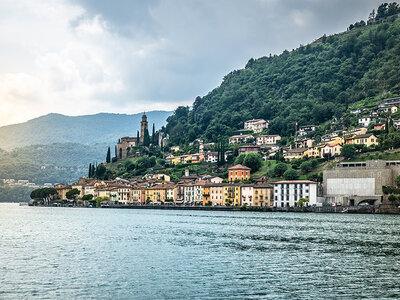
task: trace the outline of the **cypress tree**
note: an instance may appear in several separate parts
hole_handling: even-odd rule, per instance
[[[143,145],[145,146],[149,146],[150,143],[150,139],[148,130],[147,128],[144,132],[143,141]]]
[[[140,141],[139,130],[137,132],[137,145],[139,145]]]
[[[91,177],[93,177],[95,173],[95,166],[93,163],[91,166]]]
[[[155,135],[155,125],[153,122],[152,133],[152,143],[154,146],[156,142]]]
[[[117,146],[115,144],[115,158],[117,158]]]
[[[110,147],[108,147],[107,155],[106,158],[106,162],[109,163],[111,162],[111,154]]]
[[[90,175],[92,175],[91,171],[92,173],[92,165],[90,162],[89,166],[88,177],[89,178],[93,177]]]
[[[386,119],[385,126],[385,133],[388,134],[389,132],[389,121],[390,120]]]

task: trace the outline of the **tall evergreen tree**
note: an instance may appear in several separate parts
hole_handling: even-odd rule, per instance
[[[152,144],[155,145],[156,143],[155,129],[155,125],[153,122],[152,133]]]
[[[91,174],[92,170],[92,165],[90,162],[89,167],[88,174],[88,178],[91,178],[92,176],[91,177],[92,173]]]
[[[139,145],[140,141],[139,130],[137,132],[137,145]]]
[[[144,132],[143,141],[143,145],[145,146],[149,146],[150,142],[149,132],[148,129],[145,129]]]
[[[117,151],[117,147],[115,144],[115,158],[119,157],[118,156],[118,152],[117,154],[118,149]]]
[[[93,177],[95,173],[95,166],[93,163],[91,166],[91,177]]]
[[[109,163],[111,162],[111,154],[110,147],[108,147],[107,155],[106,158],[106,162]]]

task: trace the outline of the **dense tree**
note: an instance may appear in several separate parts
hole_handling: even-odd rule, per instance
[[[66,194],[67,199],[73,200],[71,199],[76,199],[76,198],[80,193],[80,191],[76,188],[69,190]]]
[[[242,153],[238,156],[237,156],[234,162],[234,164],[242,164],[243,166],[244,162],[245,158],[246,158],[246,154],[244,153]]]
[[[106,171],[106,167],[102,164],[99,164],[101,165],[97,166],[95,173],[96,177],[100,179],[102,179]]]
[[[289,168],[284,172],[283,176],[285,180],[294,180],[298,179],[299,175],[298,175],[297,171],[291,168]]]
[[[43,200],[48,199],[52,199],[56,194],[57,196],[57,190],[54,188],[38,188],[40,189],[33,190],[30,195],[31,199],[39,199]]]
[[[109,163],[111,162],[111,151],[109,146],[108,149],[106,157],[106,162]]]
[[[85,194],[82,198],[82,200],[84,200],[88,201],[93,199],[93,195],[91,194]]]
[[[243,162],[245,166],[249,167],[253,173],[259,170],[262,165],[262,158],[260,154],[256,153],[248,153],[245,157]]]
[[[273,175],[276,177],[282,177],[285,172],[288,168],[287,164],[286,164],[282,162],[276,164],[273,170]]]
[[[344,156],[346,158],[353,158],[356,154],[356,147],[352,144],[347,144],[343,146],[341,150],[342,156]]]
[[[155,130],[155,125],[153,122],[152,131],[151,141],[152,139],[151,143],[154,145],[156,145],[157,142]]]

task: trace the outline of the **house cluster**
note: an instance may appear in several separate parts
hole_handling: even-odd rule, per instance
[[[38,188],[40,187],[38,184],[31,182],[28,180],[14,179],[10,179],[3,179],[3,183],[4,185],[13,186],[21,186],[33,188]],[[46,183],[41,186],[43,187],[50,187],[54,186],[50,183]]]
[[[372,124],[374,124],[374,130],[380,130],[385,129],[385,124],[378,122],[379,118],[386,118],[398,112],[400,104],[400,97],[393,98],[389,98],[382,101],[376,109],[370,110],[364,108],[360,108],[349,111],[353,114],[362,115],[358,119],[358,125],[364,127],[368,127]],[[393,125],[397,130],[400,126],[400,119],[395,119],[397,120],[393,120]]]
[[[320,158],[337,156],[341,155],[341,150],[344,144],[349,144],[364,145],[368,147],[379,144],[377,138],[373,133],[367,133],[367,128],[362,127],[360,128],[356,128],[346,131],[335,131],[321,137],[321,142],[315,143],[315,139],[307,138],[299,139],[295,140],[296,148],[292,149],[283,150],[283,155],[287,160],[302,158],[306,157],[311,158]]]
[[[204,176],[190,176],[188,169],[178,183],[171,182],[169,176],[164,174],[148,174],[140,178],[123,179],[119,178],[110,181],[81,178],[78,182],[71,185],[64,185],[60,184],[55,186],[60,199],[67,199],[67,192],[76,188],[80,193],[77,198],[82,199],[84,195],[92,194],[94,199],[100,197],[104,205],[118,203],[128,205],[159,205],[164,204],[194,206],[240,206],[263,207],[292,207],[297,206],[297,201],[301,198],[310,199],[305,205],[317,205],[317,183],[312,181],[281,181],[271,184],[266,183],[264,178],[259,179],[253,184],[245,183],[250,181],[250,168],[242,165],[236,165],[228,169],[228,181],[224,182],[222,178],[208,175]]]

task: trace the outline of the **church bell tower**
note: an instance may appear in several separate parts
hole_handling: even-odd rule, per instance
[[[140,143],[143,143],[144,133],[147,129],[148,131],[148,123],[146,114],[144,113],[142,116],[141,126]]]

